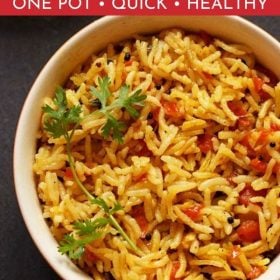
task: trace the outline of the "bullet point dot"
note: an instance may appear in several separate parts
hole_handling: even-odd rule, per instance
[[[100,1],[99,4],[102,8],[105,4],[103,1]]]
[[[180,4],[180,2],[178,1],[177,2],[176,0],[175,5],[177,8]]]

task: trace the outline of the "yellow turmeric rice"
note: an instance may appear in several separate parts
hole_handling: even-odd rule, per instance
[[[107,233],[87,245],[81,257],[74,262],[95,280],[107,279],[126,280],[153,280],[254,279],[266,271],[270,263],[280,250],[280,84],[274,74],[258,64],[252,51],[246,46],[228,43],[213,37],[204,32],[193,33],[178,29],[172,29],[153,36],[138,36],[116,44],[110,44],[101,53],[92,55],[87,62],[77,68],[64,85],[68,108],[81,105],[81,121],[74,133],[71,143],[75,169],[80,180],[92,195],[103,198],[110,207],[118,201],[123,208],[114,215],[116,219],[143,254],[137,255],[112,225],[107,227]],[[66,234],[75,234],[74,222],[92,220],[104,216],[103,210],[88,200],[77,184],[69,167],[64,137],[53,138],[44,129],[44,113],[38,138],[38,147],[33,166],[37,179],[38,195],[42,204],[42,210],[52,233],[59,243]],[[111,102],[118,97],[121,86],[127,85],[132,93],[139,89],[146,97],[138,119],[133,119],[125,110],[117,109],[111,114],[126,125],[121,143],[109,137],[105,138],[101,135],[107,118],[102,114],[93,114],[100,105],[90,90],[92,86],[98,88],[98,80],[108,76]],[[56,106],[50,97],[43,101],[52,108]]]

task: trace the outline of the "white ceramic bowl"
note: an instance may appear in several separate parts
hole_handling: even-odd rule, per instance
[[[188,16],[182,17],[114,17],[108,16],[94,22],[83,29],[64,44],[53,56],[42,70],[29,93],[22,110],[17,129],[14,150],[14,175],[17,198],[25,222],[31,236],[44,257],[58,274],[65,279],[77,280],[91,279],[82,272],[66,257],[59,254],[57,250],[57,244],[52,236],[44,219],[42,213],[37,195],[32,167],[36,144],[36,133],[38,129],[41,112],[42,98],[53,93],[56,86],[61,85],[76,66],[86,60],[89,55],[102,49],[110,42],[116,42],[127,38],[136,33],[149,33],[172,27],[180,27],[190,30],[203,30],[211,34],[229,40],[245,44],[251,47],[261,63],[272,70],[280,78],[280,43],[258,27],[239,17],[234,16],[218,17],[192,17]],[[275,280],[280,279],[280,255],[270,266],[268,270],[260,279]]]

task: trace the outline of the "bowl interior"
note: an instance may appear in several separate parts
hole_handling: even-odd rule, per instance
[[[57,253],[57,244],[50,232],[46,223],[43,218],[39,201],[37,196],[35,182],[32,167],[36,144],[36,138],[41,112],[42,101],[45,96],[53,94],[56,86],[63,84],[75,67],[87,59],[91,53],[95,53],[101,50],[110,42],[117,42],[138,33],[154,33],[166,28],[179,27],[192,31],[203,30],[211,34],[233,42],[241,43],[250,46],[261,63],[272,70],[280,78],[280,63],[275,63],[280,56],[280,44],[268,34],[252,24],[238,17],[204,17],[105,17],[93,23],[82,30],[63,45],[55,54],[43,69],[34,84],[25,102],[18,125],[15,142],[14,153],[14,174],[17,197],[21,211],[28,229],[34,241],[45,258],[61,277],[72,280],[91,279],[83,273],[67,258]],[[259,279],[277,279],[277,264],[280,263],[280,257],[273,262],[268,271]]]

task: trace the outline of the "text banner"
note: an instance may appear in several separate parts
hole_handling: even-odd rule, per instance
[[[166,0],[0,0],[0,15],[88,15],[280,15],[280,9],[279,0],[178,0],[174,1]]]

